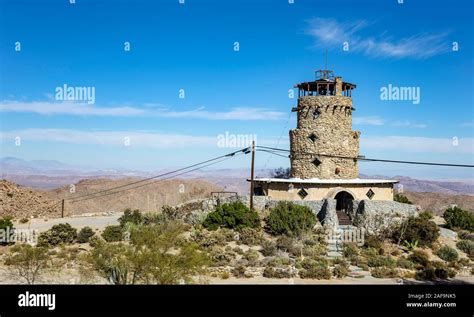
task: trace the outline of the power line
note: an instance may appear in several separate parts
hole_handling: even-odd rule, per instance
[[[102,190],[92,193],[82,195],[75,197],[69,198],[65,198],[65,200],[75,201],[79,199],[95,195],[117,189],[144,182],[161,177],[185,170],[194,167],[223,158],[228,157],[232,157],[237,153],[246,151],[249,147],[242,149],[223,155],[201,162],[185,167],[172,171],[157,175],[143,179],[133,182],[118,186]]]
[[[265,152],[275,155],[285,158],[289,158],[289,155],[284,155],[277,153],[278,152],[262,149],[257,149],[257,151]]]
[[[100,191],[102,194],[98,196],[89,197],[85,197],[85,195],[80,199],[76,199],[72,201],[73,203],[88,200],[102,197],[110,195],[119,193],[123,191],[133,190],[142,187],[146,186],[168,179],[173,178],[177,176],[185,174],[216,164],[234,157],[235,154],[241,154],[238,152],[242,152],[242,150],[234,152],[231,156],[227,155],[220,157],[216,162],[214,158],[211,162],[204,165],[196,167],[190,170],[184,171],[180,173],[150,182],[129,188],[126,188],[111,192],[109,191],[111,190],[126,187],[124,185],[118,186],[107,190],[108,192],[103,193],[104,191]],[[175,173],[184,169],[184,168],[167,173],[162,175],[168,175],[171,173]],[[133,184],[137,184],[139,182],[133,182],[133,183],[126,184],[127,187]],[[100,192],[97,192],[90,195],[96,195]],[[198,164],[193,165],[186,168],[189,168]],[[152,179],[158,178],[157,176]],[[209,160],[204,162],[209,162]],[[147,179],[151,180],[152,178]]]
[[[320,156],[336,158],[349,159],[357,160],[362,161],[377,162],[396,163],[405,164],[424,165],[437,166],[458,167],[462,167],[473,168],[474,165],[462,164],[442,163],[430,162],[408,161],[396,160],[380,159],[376,159],[361,157],[354,157],[342,156],[326,154],[315,153],[305,152],[294,152],[290,150],[278,148],[261,146],[256,146],[261,148],[276,151],[280,151],[301,154],[306,154],[316,156]]]

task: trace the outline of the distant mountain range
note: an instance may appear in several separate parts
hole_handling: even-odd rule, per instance
[[[36,160],[28,161],[13,157],[5,157],[0,159],[0,177],[20,185],[42,189],[52,189],[79,182],[84,179],[95,179],[99,178],[118,179],[126,177],[148,177],[171,171],[172,169],[161,170],[154,172],[147,172],[134,170],[116,169],[100,169],[84,166],[75,166],[52,160]],[[474,195],[474,180],[421,180],[403,176],[388,177],[381,175],[360,175],[361,178],[394,179],[399,180],[403,186],[403,190],[414,192],[429,192],[462,195]],[[248,192],[249,186],[246,180],[249,176],[249,169],[219,169],[215,170],[199,170],[178,176],[183,179],[204,179],[217,185],[228,191],[234,191],[240,193]],[[267,177],[271,175],[272,169],[256,170],[256,175],[260,177]]]

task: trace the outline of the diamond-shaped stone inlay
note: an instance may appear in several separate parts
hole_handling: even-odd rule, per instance
[[[311,162],[317,167],[322,163],[318,158],[316,158]]]
[[[375,194],[372,190],[373,189],[369,189],[369,190],[366,194],[366,196],[370,199],[372,199],[373,198]]]
[[[303,188],[298,191],[298,195],[303,199],[308,195],[307,191]]]
[[[313,142],[314,142],[319,138],[316,136],[317,135],[313,133],[307,137]]]
[[[318,118],[320,116],[321,112],[319,110],[315,110],[314,112],[313,110],[313,118],[314,120]]]

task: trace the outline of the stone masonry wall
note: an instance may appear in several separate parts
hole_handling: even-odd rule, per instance
[[[318,154],[325,154],[349,157],[357,157],[359,153],[359,142],[360,132],[352,130],[352,101],[350,97],[336,96],[305,96],[298,99],[297,115],[298,119],[297,128],[290,131],[290,145],[292,153],[291,165],[292,177],[306,179],[310,178],[331,179],[352,179],[358,177],[358,168],[357,161],[353,159],[333,158],[314,155]],[[318,167],[311,162],[317,157],[322,163]],[[315,120],[313,111],[318,111],[319,115]],[[314,141],[309,138],[313,134],[317,137]]]

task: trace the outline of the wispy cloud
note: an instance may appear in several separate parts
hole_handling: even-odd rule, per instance
[[[450,51],[446,39],[448,32],[434,33],[419,33],[398,39],[388,36],[386,31],[379,34],[371,35],[361,34],[373,31],[369,28],[374,24],[364,20],[352,22],[340,22],[334,19],[316,18],[309,21],[309,31],[306,32],[313,37],[315,41],[315,45],[319,47],[343,47],[343,43],[347,41],[349,44],[349,52],[361,52],[369,56],[378,57],[407,58],[408,57],[422,59],[441,54]]]
[[[373,150],[395,150],[401,152],[432,153],[445,153],[472,154],[474,151],[474,138],[460,138],[456,140],[449,138],[436,138],[412,136],[397,136],[375,137],[368,136],[361,138],[361,145],[364,149]]]
[[[459,125],[462,127],[473,128],[474,126],[474,121],[469,121],[471,122],[464,122]]]
[[[0,112],[7,112],[32,113],[44,115],[62,115],[85,116],[109,116],[116,117],[139,116],[148,116],[170,118],[190,118],[212,120],[280,120],[286,117],[285,113],[259,107],[240,107],[232,108],[228,111],[210,111],[202,107],[196,109],[184,111],[175,111],[163,106],[155,107],[146,106],[140,107],[124,106],[106,107],[94,105],[90,105],[86,103],[60,102],[32,102],[4,101],[0,103]]]
[[[426,124],[422,123],[418,123],[412,122],[408,120],[403,120],[405,121],[396,121],[392,123],[393,126],[397,127],[401,127],[418,128],[426,128],[427,126]]]
[[[356,125],[372,125],[379,126],[384,125],[385,121],[385,120],[379,117],[375,116],[368,116],[366,117],[353,117],[353,124]]]
[[[353,117],[353,124],[356,125],[366,125],[379,126],[388,125],[396,127],[415,128],[426,128],[427,126],[426,124],[422,123],[416,123],[409,120],[405,120],[393,121],[384,119],[378,116],[367,116],[365,117]]]

